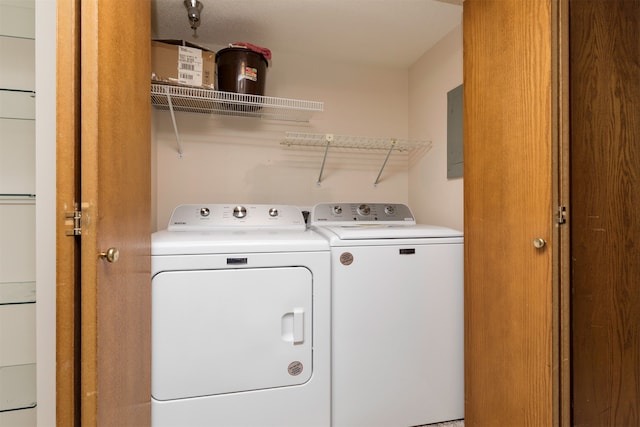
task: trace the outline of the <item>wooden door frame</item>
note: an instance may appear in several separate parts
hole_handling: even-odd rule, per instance
[[[554,410],[554,418],[558,426],[571,427],[571,294],[570,223],[568,222],[570,206],[570,161],[569,74],[569,0],[552,0],[552,44],[553,56],[552,60],[553,138],[553,150],[555,154],[553,161],[554,200],[557,200],[556,213],[557,238],[553,250],[553,285],[556,298],[553,309],[554,315],[554,365],[557,370],[554,380],[554,402],[558,403]]]
[[[80,101],[78,96],[80,84],[80,16],[79,12],[80,0],[57,0],[56,87],[56,272],[56,425],[61,426],[79,426],[80,367],[79,352],[80,339],[79,322],[80,293],[79,286],[79,239],[65,235],[73,227],[73,219],[66,218],[65,214],[79,208],[80,194],[75,190],[79,188],[78,180],[80,157]]]

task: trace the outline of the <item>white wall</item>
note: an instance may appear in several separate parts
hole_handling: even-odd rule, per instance
[[[462,31],[462,23],[420,58],[409,70],[409,137],[414,138],[424,138],[432,141],[432,147],[428,155],[418,159],[411,159],[409,174],[409,202],[419,222],[448,226],[459,230],[463,230],[463,178],[447,180],[447,92],[463,83]]]
[[[154,111],[154,214],[157,229],[165,228],[172,209],[180,203],[279,203],[309,205],[324,201],[383,201],[409,203],[420,222],[431,223],[462,229],[462,179],[448,181],[446,177],[446,134],[447,92],[462,83],[462,24],[427,52],[409,69],[385,69],[342,63],[327,63],[312,56],[305,57],[273,52],[273,61],[268,71],[265,95],[324,102],[324,112],[315,114],[309,123],[300,124],[255,119],[176,113],[184,157],[179,159],[169,112]],[[393,153],[377,187],[373,185],[386,153],[361,151],[330,151],[321,185],[316,185],[323,154],[321,150],[294,150],[285,148],[280,144],[287,130],[372,137],[407,138],[433,141],[431,150],[415,150],[411,156]]]
[[[36,216],[36,278],[38,299],[36,317],[37,375],[37,426],[55,426],[56,408],[56,262],[56,191],[56,56],[56,0],[37,0],[35,13],[36,29],[36,188],[37,195]]]
[[[35,425],[36,411],[36,293],[35,286],[36,200],[25,194],[35,194],[35,102],[32,94],[35,89],[35,32],[34,1],[19,2],[0,0],[0,422],[0,426],[30,427]]]
[[[408,201],[407,155],[393,155],[377,186],[373,185],[386,153],[361,151],[330,151],[321,185],[316,185],[323,154],[322,150],[304,150],[286,149],[281,144],[286,130],[372,137],[406,138],[408,129],[408,78],[406,69],[378,69],[350,64],[326,63],[313,57],[292,56],[274,51],[272,63],[267,75],[265,95],[271,96],[324,102],[324,112],[315,114],[309,123],[299,124],[285,122],[263,121],[259,119],[215,116],[178,113],[177,118],[184,155],[181,159],[177,156],[175,139],[169,113],[155,110],[153,115],[155,140],[154,189],[158,229],[165,228],[172,209],[180,203],[278,203],[308,205],[324,201]]]

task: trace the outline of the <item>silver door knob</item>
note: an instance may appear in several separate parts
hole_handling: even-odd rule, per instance
[[[546,244],[546,240],[542,238],[537,238],[533,240],[533,246],[537,249],[542,249]]]
[[[113,263],[117,262],[119,258],[119,251],[117,248],[111,247],[105,252],[100,252],[99,256],[102,258],[107,260],[108,262]]]

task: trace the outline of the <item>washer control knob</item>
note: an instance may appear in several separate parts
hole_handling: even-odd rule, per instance
[[[272,217],[277,217],[279,214],[279,212],[277,208],[270,208],[269,211],[269,216]]]
[[[233,216],[240,219],[246,217],[247,213],[247,211],[245,207],[243,206],[236,206],[233,210]]]
[[[395,214],[395,207],[392,205],[386,205],[384,210],[385,214],[390,216]]]
[[[334,214],[341,214],[342,212],[342,207],[339,205],[335,205],[332,210]]]
[[[204,217],[208,217],[210,214],[210,209],[206,207],[204,207],[200,209],[200,216]]]
[[[363,216],[368,216],[370,213],[370,208],[369,206],[365,204],[361,204],[357,209],[358,214],[362,215]]]

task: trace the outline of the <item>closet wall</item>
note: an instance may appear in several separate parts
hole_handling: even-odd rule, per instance
[[[463,230],[463,178],[447,179],[447,93],[462,84],[463,74],[462,24],[454,29],[422,56],[409,70],[409,138],[425,137],[432,141],[431,149],[428,155],[411,157],[409,164],[409,202],[418,222],[436,224]]]
[[[267,75],[265,96],[324,102],[324,110],[313,115],[308,123],[282,122],[251,118],[175,113],[184,156],[179,157],[170,113],[154,110],[154,202],[157,229],[165,228],[172,209],[182,203],[281,203],[307,206],[326,201],[357,201],[410,203],[421,220],[445,222],[462,229],[462,190],[440,192],[440,200],[419,198],[414,205],[409,195],[410,171],[415,168],[417,179],[430,180],[443,169],[445,174],[437,176],[437,187],[446,184],[446,92],[462,82],[462,42],[460,26],[446,37],[447,47],[436,46],[411,68],[384,68],[352,63],[328,63],[311,55],[305,57],[275,51]],[[380,138],[409,138],[413,141],[431,141],[431,147],[418,148],[408,153],[392,153],[377,185],[373,185],[387,153],[380,150],[330,149],[320,183],[318,183],[324,151],[320,148],[289,148],[282,144],[288,131]],[[459,210],[449,218],[435,213],[430,207],[445,199]],[[430,59],[432,50],[438,58],[437,66]],[[419,194],[423,183],[417,182],[413,188]],[[448,75],[448,82],[442,83],[442,74]],[[436,112],[433,118],[420,117]],[[433,163],[425,162],[434,154]],[[419,112],[410,117],[410,110]]]
[[[35,305],[36,299],[35,280],[35,28],[34,1],[23,1],[19,2],[2,0],[0,4],[0,425],[15,426],[35,426],[36,384]]]
[[[408,80],[406,69],[378,69],[354,64],[327,64],[313,57],[292,56],[274,50],[272,64],[267,74],[265,95],[324,102],[324,111],[313,116],[308,123],[283,122],[241,117],[214,116],[177,113],[177,121],[184,152],[182,159],[177,156],[175,138],[168,112],[155,112],[157,160],[158,228],[165,228],[172,208],[181,203],[276,203],[310,205],[320,201],[358,200],[406,202],[408,197],[406,166],[407,156],[392,156],[377,187],[372,185],[386,154],[357,150],[329,151],[322,181],[317,185],[323,154],[322,149],[288,149],[281,145],[287,131],[340,134],[358,136],[407,138]]]

